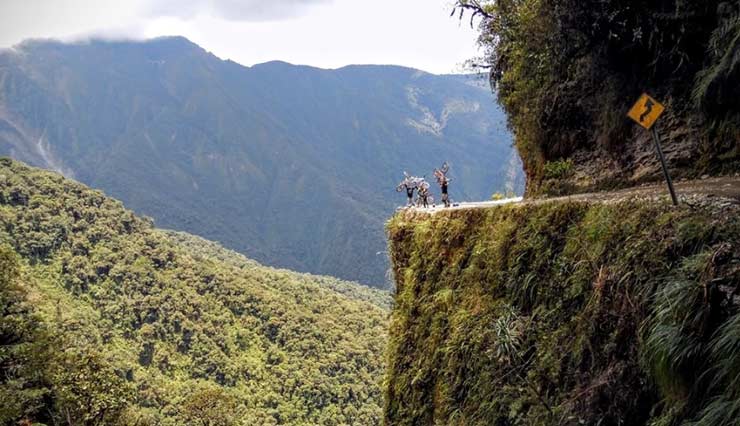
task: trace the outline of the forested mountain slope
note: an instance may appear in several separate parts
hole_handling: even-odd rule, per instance
[[[211,424],[228,425],[301,425],[380,424],[382,360],[386,337],[388,296],[384,293],[334,279],[266,268],[218,245],[185,234],[159,231],[111,198],[52,172],[42,171],[5,158],[0,162],[0,424],[14,424],[24,418],[49,424],[99,425],[104,424],[151,425]]]
[[[185,39],[176,37],[139,42],[90,42],[75,44],[34,41],[0,52],[0,153],[40,167],[56,170],[120,199],[135,212],[153,217],[159,227],[186,231],[214,240],[261,262],[302,271],[327,274],[374,285],[384,285],[387,268],[382,223],[404,198],[393,190],[405,171],[427,176],[445,160],[453,164],[453,199],[486,199],[494,192],[520,188],[521,169],[500,111],[489,91],[469,77],[432,75],[413,69],[390,66],[351,66],[331,71],[276,62],[247,67],[220,59]]]

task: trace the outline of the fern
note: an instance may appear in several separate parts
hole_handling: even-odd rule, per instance
[[[710,391],[718,395],[709,402],[705,408],[701,410],[696,421],[688,424],[692,426],[735,426],[740,425],[740,315],[735,315],[732,319],[726,322],[715,334],[710,345],[710,358],[714,367],[705,374],[710,380]]]
[[[697,74],[696,81],[692,94],[694,101],[699,108],[706,109],[717,103],[722,103],[723,99],[732,98],[733,90],[737,90],[736,86],[735,77],[740,69],[740,2],[736,2],[735,11],[725,19],[712,34],[708,46],[708,55],[711,61],[710,65]],[[726,93],[729,89],[730,93]]]

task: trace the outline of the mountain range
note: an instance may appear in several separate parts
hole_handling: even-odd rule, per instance
[[[273,62],[248,67],[221,59],[180,36],[141,41],[96,41],[68,44],[55,41],[28,41],[0,52],[0,153],[40,167],[54,170],[121,200],[136,212],[154,219],[158,227],[190,232],[217,242],[266,264],[306,272],[326,274],[381,287],[388,284],[383,222],[406,197],[394,191],[404,172],[428,176],[444,161],[451,163],[452,200],[487,199],[493,192],[522,191],[521,168],[505,124],[505,119],[490,90],[476,76],[435,75],[398,66],[352,66],[331,70]]]

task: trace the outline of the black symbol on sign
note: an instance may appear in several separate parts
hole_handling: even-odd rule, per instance
[[[646,109],[640,117],[641,124],[644,120],[646,118],[651,114],[654,105],[655,105],[653,101],[652,100],[648,98],[645,103],[645,107]]]

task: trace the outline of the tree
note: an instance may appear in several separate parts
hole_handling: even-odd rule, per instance
[[[59,419],[69,425],[75,425],[94,426],[115,423],[132,398],[130,385],[118,374],[112,368],[102,355],[93,349],[72,346],[56,356],[52,374],[53,390],[56,403],[56,412]]]
[[[236,404],[232,396],[226,393],[223,388],[212,386],[208,386],[200,389],[193,393],[185,402],[183,406],[183,417],[187,420],[188,424],[195,424],[205,426],[230,426],[235,424],[236,420],[235,416]]]
[[[50,339],[39,319],[32,311],[32,306],[27,302],[25,289],[19,284],[20,274],[17,256],[11,248],[5,245],[0,247],[0,399],[0,424],[13,424],[23,419],[44,420],[44,400],[50,391],[43,374],[43,367],[49,360]]]

